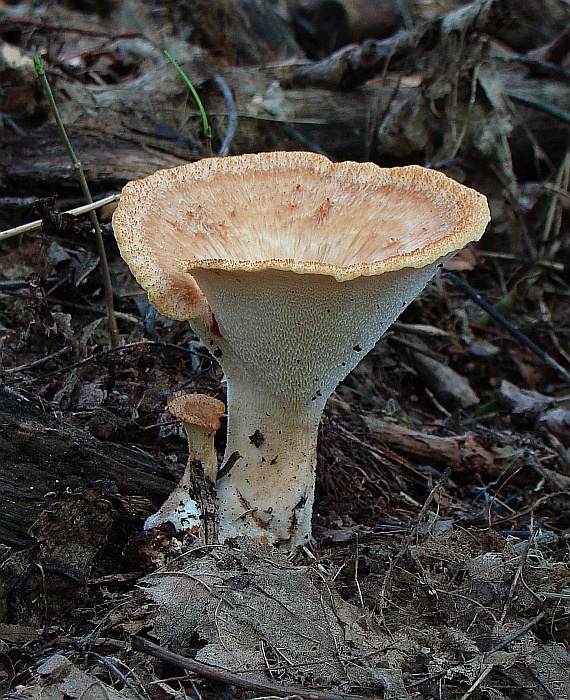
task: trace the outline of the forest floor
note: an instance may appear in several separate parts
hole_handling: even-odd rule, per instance
[[[542,25],[514,45],[462,16],[422,35],[422,64],[410,45],[389,44],[395,63],[353,70],[354,86],[335,85],[328,51],[308,47],[283,19],[285,2],[217,2],[206,27],[197,1],[193,13],[174,3],[93,3],[87,10],[64,4],[11,3],[0,5],[1,99],[0,231],[42,218],[42,228],[0,238],[0,389],[54,423],[39,438],[70,429],[65,464],[8,436],[16,419],[0,412],[0,460],[11,486],[0,511],[0,651],[0,691],[8,698],[158,698],[303,697],[315,700],[350,698],[570,698],[570,392],[569,41],[552,20],[550,35]],[[96,199],[118,193],[127,180],[206,155],[198,110],[157,46],[169,48],[193,79],[213,120],[215,148],[234,154],[254,150],[323,150],[336,159],[369,159],[385,166],[415,162],[437,168],[488,195],[493,219],[482,240],[456,256],[333,394],[321,421],[313,541],[292,556],[242,542],[204,547],[163,530],[155,537],[142,534],[143,523],[178,481],[188,458],[185,434],[165,407],[176,394],[196,391],[225,400],[223,374],[187,325],[155,314],[118,253],[110,221],[114,203],[99,210],[114,292],[120,345],[111,348],[99,256],[87,216],[60,215],[84,202],[31,61],[41,53],[59,107]],[[136,450],[156,477],[150,493],[146,475],[102,478],[73,442],[80,433],[102,457],[112,449]],[[519,98],[531,83],[541,94],[530,108],[505,97],[515,82]],[[242,36],[223,13],[259,19]],[[497,322],[462,285],[475,289],[500,315]],[[1,530],[13,510],[21,509],[20,523]],[[519,56],[516,71],[502,74],[508,56]],[[236,103],[219,96],[220,84],[231,87]],[[445,83],[437,56],[455,77]],[[489,0],[470,4],[484,9],[503,5]],[[322,57],[318,79],[306,73]],[[379,56],[392,38],[374,44]],[[25,466],[34,458],[42,478]],[[238,127],[224,143],[234,115]],[[460,43],[462,58],[449,65]],[[547,96],[559,111],[544,109]]]

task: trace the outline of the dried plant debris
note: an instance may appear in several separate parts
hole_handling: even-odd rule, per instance
[[[116,689],[102,679],[94,671],[88,672],[81,669],[65,656],[61,654],[54,654],[41,663],[36,670],[33,681],[24,685],[16,685],[13,689],[14,697],[30,700],[134,700],[141,697],[135,691],[126,687],[120,691]]]
[[[272,552],[241,542],[239,547],[200,547],[141,581],[145,602],[157,608],[149,632],[153,638],[198,661],[252,680],[308,689],[363,696],[382,694],[386,698],[427,697],[434,687],[445,688],[448,697],[460,697],[474,682],[480,688],[475,698],[494,693],[502,674],[508,674],[512,687],[534,687],[537,698],[550,691],[558,698],[568,698],[567,678],[570,659],[562,643],[543,642],[545,625],[557,630],[560,642],[568,636],[570,568],[552,560],[552,537],[541,538],[538,531],[525,540],[507,540],[492,532],[477,532],[443,527],[439,535],[427,533],[415,546],[410,536],[399,550],[389,538],[364,544],[357,550],[339,550],[316,566],[298,566]],[[349,601],[338,594],[353,589]]]
[[[400,669],[398,647],[382,632],[369,613],[343,601],[315,569],[292,565],[285,559],[242,542],[242,548],[218,547],[199,551],[180,558],[168,567],[144,579],[141,584],[146,595],[158,608],[151,633],[161,640],[174,639],[178,649],[186,649],[198,639],[201,648],[196,655],[197,660],[247,675],[251,679],[263,680],[272,679],[286,685],[304,684],[318,688],[365,694],[383,691],[386,698],[407,698]]]

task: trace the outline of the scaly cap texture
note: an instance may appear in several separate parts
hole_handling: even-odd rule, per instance
[[[272,152],[203,160],[168,170],[162,170],[125,186],[113,222],[120,252],[160,313],[179,320],[203,318],[207,305],[201,290],[187,273],[198,267],[249,271],[268,269],[330,275],[338,281],[427,265],[481,237],[490,216],[485,197],[436,171],[414,166],[383,168],[371,163],[333,163],[321,155],[304,152]]]

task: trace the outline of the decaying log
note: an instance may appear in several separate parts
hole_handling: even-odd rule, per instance
[[[279,82],[282,74],[289,74],[290,67],[274,69],[217,68],[235,96],[238,124],[231,152],[253,152],[280,148],[320,150],[338,160],[423,158],[425,163],[435,156],[445,158],[445,149],[438,155],[434,144],[441,143],[447,120],[431,111],[425,84],[418,78],[388,74],[380,85],[368,84],[352,91],[288,87]],[[205,156],[200,140],[200,117],[194,105],[188,102],[186,90],[163,61],[145,72],[145,76],[119,86],[89,86],[77,83],[60,82],[58,103],[90,182],[96,183],[99,190],[118,186],[127,180],[144,176],[162,167],[170,167]],[[0,174],[11,187],[40,193],[76,181],[64,147],[53,126],[26,136],[7,138],[0,146]],[[527,137],[530,131],[556,164],[556,152],[570,130],[569,124],[536,108],[519,106],[524,125],[511,142],[512,156],[517,163],[534,163],[533,145]],[[524,69],[518,67],[497,71],[493,82],[480,70],[480,79],[499,102],[505,89],[566,111],[570,108],[570,83],[528,79]],[[459,105],[453,114],[460,128],[465,121],[470,125],[462,143],[477,151],[476,137],[488,148],[494,132],[493,119],[503,119],[497,108],[490,104],[480,89],[474,106]],[[212,122],[216,146],[225,134],[227,107],[223,97],[190,57],[182,65],[199,90]],[[154,95],[152,105],[148,105],[148,94]]]
[[[238,121],[230,153],[299,148],[324,152],[335,159],[372,160],[394,165],[407,162],[444,163],[462,158],[476,168],[476,161],[492,162],[507,182],[515,181],[509,169],[514,161],[519,170],[535,165],[538,145],[555,166],[560,162],[561,145],[570,133],[567,115],[570,111],[570,82],[562,75],[536,80],[524,65],[510,60],[505,50],[495,57],[484,34],[496,31],[509,0],[480,0],[387,39],[349,46],[320,63],[288,62],[262,68],[231,67],[188,43],[174,40],[170,50],[197,89],[211,119],[215,150],[224,139],[229,108]],[[145,69],[136,77],[111,85],[92,85],[56,75],[54,83],[59,108],[90,181],[106,189],[159,169],[206,156],[199,113],[180,77],[152,42],[116,40],[112,46],[139,58]],[[44,194],[47,188],[71,182],[74,175],[54,126],[27,136],[8,135],[0,147],[0,176],[8,186]],[[235,100],[235,109],[220,92],[210,69],[225,81]],[[30,68],[22,56],[22,81]]]
[[[325,59],[299,68],[291,78],[293,84],[307,86],[309,85],[341,89],[353,89],[376,75],[384,64],[389,61],[392,68],[397,70],[399,60],[406,57],[419,46],[423,52],[430,51],[451,33],[485,32],[491,34],[496,33],[508,17],[508,0],[477,0],[468,5],[445,15],[432,18],[415,29],[400,32],[384,40],[368,40],[360,44],[346,46]]]
[[[160,168],[176,166],[203,156],[202,152],[174,139],[140,135],[131,139],[115,137],[104,130],[89,132],[86,128],[79,130],[72,127],[67,129],[76,151],[80,156],[86,177],[93,187],[93,191],[105,191],[111,188],[117,189],[126,181],[148,175]],[[18,183],[18,189],[28,189],[41,196],[43,186],[47,182],[76,186],[77,177],[70,163],[59,133],[55,127],[47,127],[37,132],[0,143],[0,171],[7,180],[13,184]]]
[[[160,504],[174,487],[175,479],[171,480],[164,465],[137,449],[98,441],[85,432],[42,411],[30,401],[8,389],[0,387],[0,494],[0,543],[20,548],[30,542],[29,528],[50,504],[49,494],[62,491],[66,486],[77,488],[96,481],[113,482],[119,495],[125,497],[144,497]]]

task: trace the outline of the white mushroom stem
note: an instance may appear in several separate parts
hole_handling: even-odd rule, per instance
[[[215,431],[210,431],[200,426],[183,421],[183,424],[187,434],[189,454],[188,464],[184,474],[179,485],[189,486],[189,482],[191,468],[194,463],[199,461],[202,465],[205,476],[215,483],[218,467],[217,454],[214,443]]]
[[[240,456],[227,475],[218,482],[220,539],[242,535],[292,548],[308,541],[314,496],[317,432],[322,409],[337,385],[372,348],[388,327],[434,275],[438,262],[418,269],[409,268],[374,276],[362,276],[346,281],[338,281],[330,275],[306,274],[275,270],[253,272],[193,268],[192,273],[209,302],[217,327],[208,329],[206,323],[191,322],[224,369],[228,387],[228,438],[224,462],[237,452]]]
[[[289,397],[272,395],[252,377],[245,378],[232,370],[227,374],[228,388],[228,442],[226,454],[229,459],[236,451],[240,455],[228,475],[219,480],[217,487],[219,506],[219,531],[222,539],[243,535],[293,546],[304,543],[308,539],[314,496],[317,441],[317,432],[326,397],[319,397],[309,404],[292,401]]]

